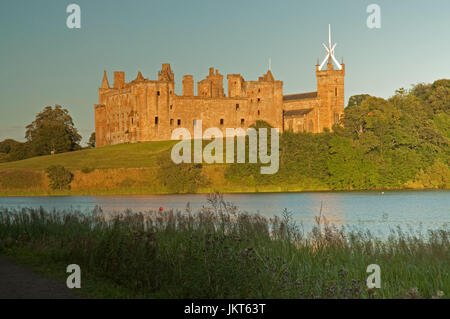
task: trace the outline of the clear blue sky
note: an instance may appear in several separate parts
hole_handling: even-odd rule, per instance
[[[338,43],[336,54],[340,60],[344,56],[347,70],[346,83],[346,97],[356,94],[366,93],[387,98],[399,87],[410,88],[411,84],[450,77],[450,0],[371,0],[312,1],[300,0],[140,0],[70,0],[2,0],[0,4],[0,139],[11,138],[23,140],[25,128],[45,106],[59,104],[68,109],[85,141],[94,129],[94,104],[98,102],[98,90],[104,69],[108,70],[111,85],[113,70],[126,71],[126,81],[134,79],[140,69],[145,77],[155,79],[162,63],[167,62],[171,64],[176,76],[176,91],[181,94],[181,79],[183,74],[193,74],[196,82],[204,78],[210,66],[216,67],[225,76],[230,73],[241,73],[246,80],[255,80],[267,71],[269,56],[272,60],[272,71],[276,79],[284,81],[284,94],[316,91],[315,66],[317,58],[323,59],[325,53],[321,43],[327,41],[328,24],[332,23],[333,41]],[[66,8],[72,2],[81,6],[82,28],[77,31],[66,28]],[[381,6],[382,29],[368,29],[366,8],[371,2]]]

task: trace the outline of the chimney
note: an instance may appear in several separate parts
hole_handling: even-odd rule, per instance
[[[114,88],[117,89],[123,88],[125,84],[125,72],[114,72]]]

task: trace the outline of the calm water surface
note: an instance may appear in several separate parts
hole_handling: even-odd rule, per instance
[[[323,206],[322,213],[327,219],[336,224],[343,225],[351,229],[368,229],[378,235],[385,236],[390,230],[400,226],[406,230],[410,229],[423,232],[429,229],[444,228],[449,228],[450,222],[450,191],[396,191],[392,192],[337,192],[305,193],[235,194],[225,194],[224,198],[238,206],[241,211],[256,212],[268,217],[281,214],[285,207],[292,212],[295,219],[306,231],[310,230],[314,222],[314,217],[319,215],[321,205]],[[11,208],[37,208],[56,209],[89,211],[99,206],[106,212],[120,212],[128,209],[143,212],[160,208],[185,210],[187,202],[195,210],[207,204],[205,195],[147,195],[145,196],[82,196],[60,197],[0,197],[0,207]]]

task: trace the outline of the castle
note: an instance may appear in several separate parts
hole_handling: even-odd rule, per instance
[[[114,72],[114,82],[111,88],[105,71],[99,94],[99,104],[95,104],[95,126],[97,147],[113,144],[169,140],[174,129],[181,127],[188,129],[193,137],[194,126],[201,119],[203,128],[217,127],[223,130],[225,136],[225,128],[248,128],[259,119],[282,131],[320,133],[337,123],[344,110],[344,87],[345,65],[338,64],[334,57],[330,42],[329,54],[322,65],[316,65],[317,92],[283,95],[283,82],[275,79],[270,69],[256,81],[247,81],[239,74],[231,74],[227,75],[228,85],[228,95],[225,95],[223,84],[223,75],[211,67],[208,76],[197,84],[197,96],[194,91],[194,80],[192,75],[184,75],[182,83],[182,95],[175,94],[174,74],[169,64],[163,64],[157,80],[145,79],[140,71],[135,80],[125,83],[125,72]],[[333,61],[339,66],[335,70]],[[322,67],[327,62],[326,70]]]

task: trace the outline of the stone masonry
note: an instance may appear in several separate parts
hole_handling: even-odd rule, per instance
[[[223,75],[211,67],[206,78],[197,83],[197,96],[194,91],[194,80],[192,75],[184,75],[182,83],[182,95],[175,94],[174,74],[169,64],[163,64],[157,80],[145,79],[140,71],[135,80],[125,83],[125,72],[114,72],[114,82],[111,88],[105,70],[99,94],[99,104],[95,104],[95,118],[96,146],[101,147],[107,145],[148,141],[170,140],[173,130],[180,127],[187,128],[193,137],[194,126],[201,120],[203,131],[211,127],[221,128],[225,134],[225,128],[248,128],[258,120],[265,121],[273,127],[279,128],[280,132],[286,131],[319,133],[331,128],[338,121],[344,110],[344,87],[345,65],[342,65],[342,70],[335,70],[330,60],[325,71],[316,66],[317,92],[283,95],[283,82],[275,79],[270,70],[256,81],[247,81],[239,74],[231,74],[227,75],[228,85],[228,95],[224,94]]]

